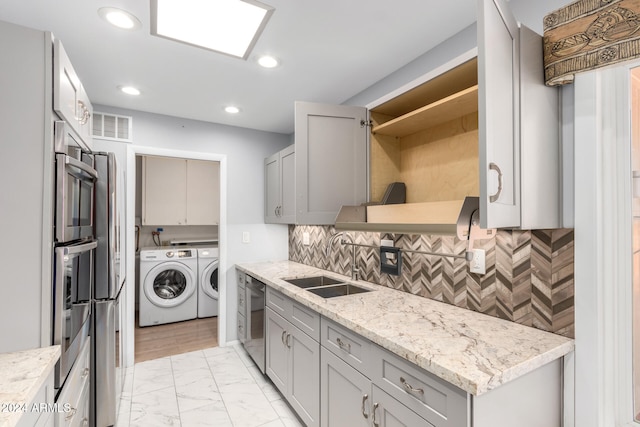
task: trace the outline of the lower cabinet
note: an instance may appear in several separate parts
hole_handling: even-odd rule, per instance
[[[318,342],[307,335],[298,328],[268,307],[266,307],[266,373],[283,395],[305,424],[309,427],[319,427],[320,400],[319,393],[319,384],[320,346]]]
[[[90,339],[88,339],[79,354],[77,359],[72,368],[56,401],[58,407],[65,407],[64,411],[55,413],[55,427],[85,427],[89,426],[90,411],[89,413],[90,393]]]
[[[403,405],[378,387],[368,378],[322,346],[321,351],[321,427],[345,426],[362,427],[394,427],[398,426],[413,427],[432,427],[434,426]]]

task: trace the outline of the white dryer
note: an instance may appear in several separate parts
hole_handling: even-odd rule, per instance
[[[198,248],[198,276],[199,280],[198,291],[198,305],[197,316],[201,318],[217,316],[219,312],[218,299],[219,301],[218,282],[218,268],[219,250],[216,246],[209,248]]]
[[[146,326],[169,323],[197,318],[197,280],[198,264],[197,251],[193,248],[157,247],[155,248],[143,248],[140,252],[140,278],[141,282],[139,293],[139,326]]]

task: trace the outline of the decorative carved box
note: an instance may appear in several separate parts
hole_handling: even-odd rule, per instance
[[[555,85],[572,83],[575,73],[589,70],[640,57],[640,0],[579,0],[549,14],[544,19],[544,55],[545,81],[547,85]]]

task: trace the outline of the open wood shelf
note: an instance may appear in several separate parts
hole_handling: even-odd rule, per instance
[[[404,137],[418,132],[427,128],[441,124],[454,119],[471,113],[478,110],[478,84],[442,99],[372,128],[372,133],[377,134],[399,137]]]

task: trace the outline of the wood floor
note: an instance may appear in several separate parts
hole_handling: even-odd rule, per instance
[[[135,339],[135,363],[164,357],[218,346],[218,317],[212,317],[154,326],[140,327],[136,318]]]

